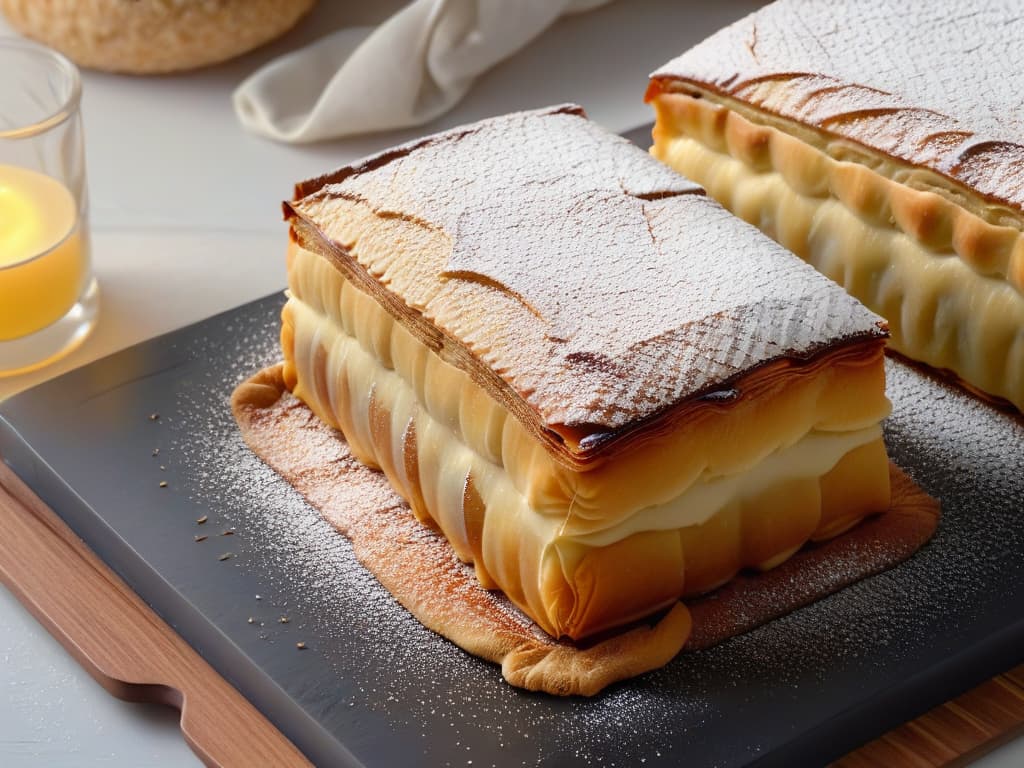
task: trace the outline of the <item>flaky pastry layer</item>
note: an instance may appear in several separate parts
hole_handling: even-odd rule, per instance
[[[1016,227],[991,224],[942,195],[906,186],[856,162],[835,159],[820,149],[773,126],[759,124],[729,108],[687,94],[655,91],[653,99],[657,114],[652,154],[701,184],[720,202],[739,216],[758,227],[829,276],[889,321],[892,349],[937,368],[950,370],[971,386],[1024,409],[1024,237]]]
[[[322,420],[341,429],[358,459],[381,469],[423,522],[439,527],[461,559],[473,563],[483,585],[499,588],[551,635],[578,638],[646,615],[681,596],[714,588],[743,567],[770,567],[784,560],[810,538],[827,538],[888,505],[888,469],[877,421],[889,410],[882,391],[881,357],[842,359],[809,375],[793,375],[766,398],[742,398],[724,405],[708,403],[689,434],[663,434],[590,472],[574,472],[555,462],[541,444],[464,372],[443,361],[324,258],[296,247],[288,265],[292,297],[284,311],[285,382]]]
[[[298,243],[326,257],[440,357],[467,372],[571,469],[583,469],[645,434],[654,420],[670,432],[689,402],[724,389],[758,369],[788,375],[787,366],[812,361],[844,345],[869,354],[887,337],[884,321],[801,260],[709,198],[699,186],[673,172],[644,151],[587,120],[579,106],[565,105],[481,121],[385,151],[296,187],[296,198],[283,206]]]

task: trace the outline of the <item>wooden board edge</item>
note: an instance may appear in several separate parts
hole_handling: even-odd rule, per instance
[[[101,559],[0,460],[0,566],[0,581],[98,683],[114,696],[129,701],[158,703],[180,709],[182,736],[204,764],[211,766],[255,765],[310,766],[300,751],[124,583]]]
[[[68,526],[0,461],[0,526],[6,533],[0,540],[0,580],[97,682],[117,698],[170,705],[182,711],[181,727],[185,740],[205,764],[215,766],[270,764],[285,766],[309,766],[307,759],[280,732],[186,643],[79,539]],[[863,768],[880,765],[911,768],[934,768],[964,765],[1024,733],[1024,665],[1020,665],[866,744],[833,763],[834,768]]]

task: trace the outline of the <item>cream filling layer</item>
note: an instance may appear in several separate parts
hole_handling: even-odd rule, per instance
[[[811,432],[794,445],[774,453],[746,472],[696,483],[685,492],[668,503],[646,508],[614,527],[588,535],[572,537],[578,543],[593,547],[606,546],[633,534],[647,531],[672,530],[705,523],[718,511],[738,500],[755,499],[761,493],[785,480],[821,477],[834,468],[841,458],[854,449],[881,438],[883,429],[877,426],[842,434]]]
[[[695,136],[681,134],[659,138],[651,153],[706,188],[711,195],[736,214],[756,226],[819,269],[890,322],[891,348],[935,367],[951,370],[967,383],[1024,409],[1024,296],[1005,280],[983,275],[953,255],[936,255],[893,224],[885,225],[860,217],[836,197],[801,194],[775,164],[757,168],[730,154],[724,140],[717,151]],[[815,163],[841,164],[823,155]],[[797,150],[821,154],[810,146]],[[698,109],[723,109],[701,105]]]
[[[669,502],[640,510],[624,520],[580,536],[564,535],[562,523],[570,514],[571,503],[557,515],[532,509],[503,466],[467,447],[451,427],[434,418],[416,399],[415,391],[395,369],[387,368],[336,322],[293,296],[288,307],[295,332],[294,358],[299,384],[294,392],[324,420],[342,428],[359,459],[372,466],[404,468],[405,435],[414,424],[419,476],[427,509],[463,560],[473,559],[463,512],[466,478],[471,475],[487,510],[487,517],[515,519],[542,548],[566,539],[589,547],[610,545],[640,531],[669,530],[702,524],[734,500],[755,497],[761,491],[786,479],[820,477],[832,469],[847,452],[881,437],[880,425],[844,433],[812,432],[793,445],[773,453],[751,469],[738,475],[699,480]],[[373,435],[373,409],[387,413],[391,456],[380,456]],[[325,393],[310,385],[322,377],[316,367],[326,365]],[[409,488],[411,478],[398,476],[396,486]],[[487,556],[486,521],[483,552]],[[321,363],[319,349],[326,353]],[[499,570],[485,563],[489,571]]]

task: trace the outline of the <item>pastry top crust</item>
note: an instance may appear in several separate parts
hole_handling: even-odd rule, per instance
[[[893,3],[886,0],[780,0],[723,29],[653,73],[654,82],[679,81],[696,85],[766,112],[854,142],[903,163],[933,171],[991,203],[1011,208],[1016,215],[1024,211],[1024,91],[1020,88],[1021,52],[1024,47],[1024,25],[1018,0],[976,0],[967,4],[913,0]]]
[[[591,453],[610,438],[678,404],[728,388],[763,369],[766,375],[779,375],[779,360],[804,361],[860,343],[873,352],[886,334],[884,321],[806,264],[708,198],[700,187],[671,171],[643,151],[586,119],[581,108],[569,105],[495,118],[409,143],[296,187],[296,200],[284,206],[302,247],[324,254],[432,348],[463,369],[539,434],[554,432],[575,457]]]

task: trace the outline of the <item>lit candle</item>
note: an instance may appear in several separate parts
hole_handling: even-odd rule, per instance
[[[0,164],[0,341],[19,338],[44,328],[64,316],[77,301],[88,271],[88,255],[82,245],[79,229],[79,218],[75,198],[65,186],[50,176],[21,167]]]

